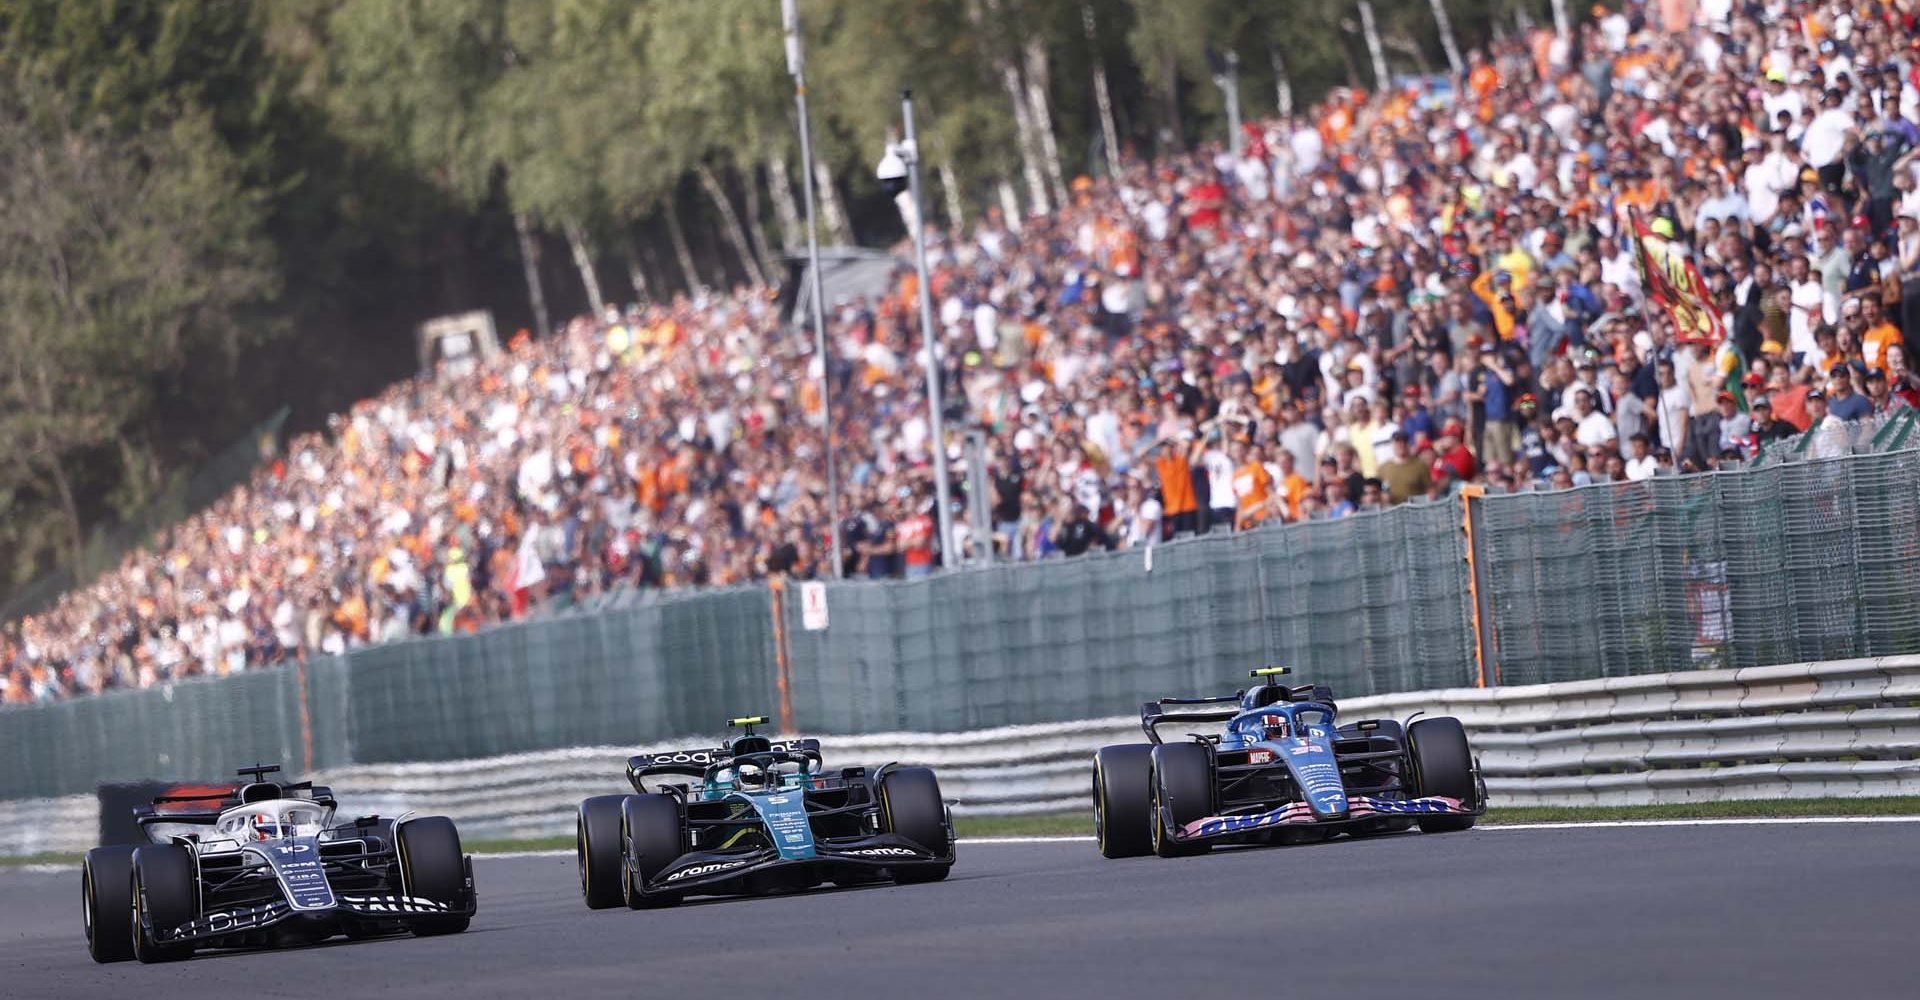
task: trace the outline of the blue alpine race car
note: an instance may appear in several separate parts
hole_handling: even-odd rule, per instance
[[[1459,720],[1443,717],[1413,721],[1369,720],[1340,725],[1330,689],[1317,685],[1295,687],[1263,682],[1248,690],[1211,698],[1162,699],[1142,705],[1141,721],[1149,743],[1107,746],[1096,752],[1093,777],[1096,835],[1102,855],[1113,859],[1153,853],[1165,858],[1197,853],[1220,843],[1285,843],[1406,831],[1417,825],[1425,834],[1469,829],[1485,810],[1485,785]],[[1224,735],[1194,734],[1184,742],[1161,742],[1160,725],[1226,722]],[[1282,667],[1253,670],[1255,679],[1275,678],[1290,671]]]
[[[576,846],[583,895],[589,908],[667,906],[693,894],[737,894],[812,888],[830,880],[840,886],[888,880],[903,884],[944,880],[955,860],[953,827],[933,771],[920,767],[848,767],[826,774],[817,739],[774,741],[753,731],[766,717],[730,719],[745,731],[717,748],[681,750],[629,757],[627,773],[635,794],[588,797],[579,807]]]

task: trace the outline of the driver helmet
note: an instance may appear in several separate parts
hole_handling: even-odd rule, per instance
[[[768,778],[766,769],[756,764],[741,764],[736,768],[735,783],[741,790],[760,790],[767,787]]]
[[[249,825],[255,840],[278,839],[284,835],[282,825],[275,816],[268,814],[256,814],[251,819]]]
[[[1286,738],[1289,734],[1288,718],[1281,714],[1264,714],[1261,721],[1263,740],[1276,740]]]

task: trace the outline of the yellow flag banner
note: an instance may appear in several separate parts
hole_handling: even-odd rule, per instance
[[[1717,345],[1725,338],[1725,330],[1711,303],[1708,289],[1687,245],[1653,230],[1642,221],[1637,212],[1629,211],[1629,218],[1637,248],[1636,258],[1646,296],[1664,308],[1675,326],[1677,339],[1684,343],[1700,341]]]

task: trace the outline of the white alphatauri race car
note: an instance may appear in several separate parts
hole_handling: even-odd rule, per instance
[[[443,816],[366,817],[338,824],[331,790],[305,782],[284,784],[267,779],[278,767],[241,768],[244,781],[232,787],[163,795],[134,811],[148,844],[103,846],[89,851],[82,870],[85,928],[90,953],[97,962],[176,960],[204,947],[223,948],[313,943],[338,934],[359,938],[409,931],[422,936],[464,931],[476,909],[471,859],[463,854],[455,824]]]

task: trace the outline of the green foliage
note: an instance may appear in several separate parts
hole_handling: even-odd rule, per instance
[[[260,197],[243,189],[240,166],[204,114],[190,114],[124,134],[86,121],[71,101],[41,80],[16,72],[0,94],[0,302],[0,443],[0,492],[12,506],[24,506],[22,527],[49,521],[32,508],[58,512],[59,535],[12,538],[32,551],[53,544],[79,550],[83,496],[107,468],[139,462],[122,448],[163,393],[211,366],[230,379],[234,363],[260,329],[243,322],[247,310],[273,296],[277,279],[271,247],[262,239]]]
[[[4,300],[0,424],[0,576],[45,566],[49,548],[77,549],[87,526],[129,514],[264,414],[290,401],[302,426],[408,372],[410,327],[431,314],[493,307],[510,329],[525,317],[511,215],[522,211],[548,232],[576,225],[622,249],[663,206],[673,204],[696,248],[712,247],[702,186],[687,181],[703,165],[728,184],[757,184],[770,152],[797,166],[793,103],[775,0],[0,0],[0,81],[7,83],[3,190],[10,201],[0,251]],[[1371,86],[1350,0],[800,0],[817,155],[834,174],[858,230],[897,233],[897,216],[872,183],[872,166],[899,126],[899,91],[914,89],[925,159],[956,174],[964,201],[976,207],[1023,168],[1002,68],[1043,54],[1054,133],[1066,176],[1096,170],[1093,69],[1108,75],[1121,144],[1147,150],[1222,136],[1222,97],[1210,81],[1209,54],[1238,53],[1242,107],[1251,119],[1274,109],[1274,54],[1284,60],[1299,107],[1349,79]],[[1443,63],[1428,0],[1373,0],[1397,72]],[[1445,0],[1464,47],[1482,43],[1521,8],[1545,24],[1547,0]],[[548,289],[560,310],[578,307],[578,291]],[[1097,44],[1085,37],[1085,12],[1098,23]]]

